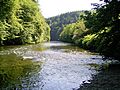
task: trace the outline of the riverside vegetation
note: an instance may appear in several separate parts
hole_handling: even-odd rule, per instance
[[[35,43],[39,43],[45,41],[49,41],[50,37],[50,29],[48,25],[45,21],[45,20],[41,14],[40,10],[38,6],[38,4],[36,0],[0,0],[0,45],[9,45],[14,44],[12,45],[19,44]]]
[[[120,5],[120,1],[118,0],[104,0],[104,4],[93,4],[95,7],[95,9],[88,11],[83,11],[80,13],[79,14],[79,18],[76,22],[67,24],[65,26],[63,23],[63,28],[61,31],[59,39],[62,41],[67,42],[73,43],[76,44],[81,47],[92,51],[98,52],[101,54],[106,56],[107,57],[113,57],[117,59],[120,59],[120,41],[119,36],[120,38],[120,9],[119,11]],[[55,26],[55,28],[59,28],[59,26]],[[56,18],[59,19],[61,18]],[[55,23],[54,21],[53,24]],[[52,29],[51,31],[53,31]],[[75,19],[76,21],[76,18]]]

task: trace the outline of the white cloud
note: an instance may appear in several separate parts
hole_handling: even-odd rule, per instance
[[[62,13],[73,11],[82,10],[90,10],[92,8],[91,3],[97,3],[100,1],[98,0],[39,0],[41,10],[44,17],[49,17],[61,14]]]

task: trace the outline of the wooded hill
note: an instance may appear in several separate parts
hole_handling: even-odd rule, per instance
[[[35,1],[37,0],[0,0],[0,45],[22,44],[31,43],[39,43],[44,41],[48,41],[50,38],[50,29],[48,25],[45,21],[44,17],[42,16],[37,2]]]
[[[50,32],[51,36],[51,41],[58,41],[59,40],[59,36],[62,30],[65,25],[73,23],[77,21],[77,19],[78,21],[80,17],[80,13],[84,12],[82,11],[77,11],[73,12],[70,12],[63,14],[53,17],[46,19],[48,24],[49,24],[49,25],[51,29],[51,34]]]

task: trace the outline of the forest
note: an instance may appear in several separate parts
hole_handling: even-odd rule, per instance
[[[40,11],[38,3],[36,0],[0,0],[0,45],[10,45],[23,44],[38,43],[46,41],[49,41],[50,37],[50,29],[49,25],[45,22],[45,20]]]
[[[55,41],[59,40],[59,36],[62,31],[64,26],[68,24],[75,23],[78,19],[79,21],[80,15],[80,13],[84,12],[82,11],[73,11],[75,12],[70,12],[63,14],[53,17],[47,18],[46,20],[49,25],[51,29],[50,35],[51,39],[51,41]]]
[[[95,8],[92,10],[88,11],[84,11],[80,12],[78,16],[79,16],[77,20],[76,19],[74,16],[72,19],[75,18],[75,21],[77,22],[72,22],[67,24],[63,24],[63,29],[61,30],[60,37],[59,37],[61,41],[73,43],[85,49],[87,49],[91,51],[97,52],[101,54],[106,56],[107,57],[113,57],[117,59],[120,59],[120,55],[119,57],[120,51],[120,38],[119,40],[120,32],[120,4],[119,0],[104,0],[105,3],[103,4],[99,4],[93,3],[93,4]],[[56,23],[56,21],[53,21],[51,25],[51,26],[53,25],[54,27],[54,29],[51,28],[51,33],[55,30],[57,32],[56,28],[62,27],[57,23],[55,27],[54,23]],[[57,17],[52,17],[51,20]],[[71,15],[71,13],[67,13],[70,15]],[[59,18],[57,18],[57,20],[61,19]],[[62,21],[58,22],[61,23],[62,23]],[[51,21],[49,19],[47,20]],[[65,20],[64,23],[66,22],[67,23]],[[69,20],[68,17],[67,19]]]

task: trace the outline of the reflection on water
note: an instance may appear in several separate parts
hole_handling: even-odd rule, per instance
[[[23,58],[13,53],[12,53],[8,55],[0,55],[0,90],[2,89],[3,90],[10,90],[10,89],[14,90],[12,89],[16,90],[24,88],[29,88],[35,85],[33,83],[36,83],[32,81],[32,82],[32,84],[30,78],[33,78],[35,74],[36,73],[37,73],[40,67],[40,64],[42,63],[38,62],[33,62],[29,59],[23,60]]]
[[[69,90],[78,89],[80,85],[84,82],[89,82],[87,81],[93,78],[91,77],[99,72],[95,70],[93,66],[97,67],[105,62],[102,60],[102,56],[95,54],[93,54],[78,47],[67,43],[59,42],[49,42],[51,43],[46,43],[34,45],[18,46],[9,46],[1,47],[0,50],[0,87],[1,89],[5,88],[8,90],[16,88],[22,88],[22,90]],[[42,62],[42,64],[40,63],[38,62]]]

